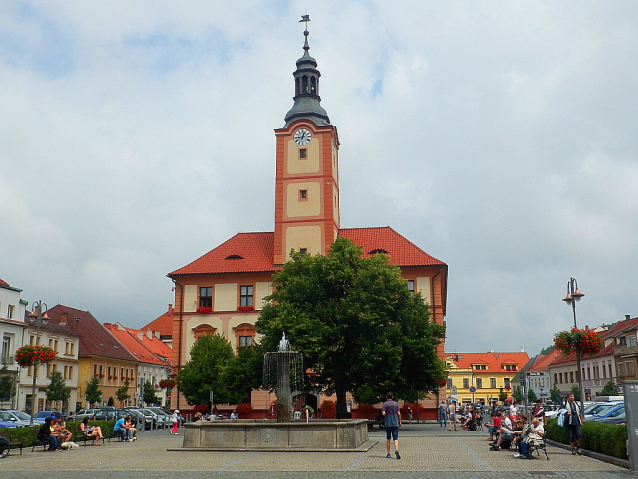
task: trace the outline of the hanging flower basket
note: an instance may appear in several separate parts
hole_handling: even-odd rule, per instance
[[[577,346],[580,345],[580,353],[584,356],[594,355],[600,352],[603,348],[603,341],[597,334],[590,330],[581,330],[573,327],[570,331],[564,331],[556,333],[554,337],[554,341],[556,348],[566,355],[576,351]]]
[[[18,349],[15,354],[15,361],[22,367],[28,367],[33,365],[37,362],[41,364],[45,364],[53,361],[56,357],[56,352],[51,348],[44,346],[27,345]]]
[[[173,379],[161,379],[159,383],[160,388],[165,389],[171,389],[175,387],[177,382]]]

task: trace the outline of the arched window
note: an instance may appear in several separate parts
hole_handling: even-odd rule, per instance
[[[246,323],[242,323],[235,328],[236,343],[237,347],[241,347],[250,346],[254,343],[254,338],[256,333],[255,328],[252,324]]]
[[[194,339],[197,340],[201,337],[205,335],[209,335],[211,336],[215,335],[216,331],[217,330],[209,325],[203,324],[193,328]]]

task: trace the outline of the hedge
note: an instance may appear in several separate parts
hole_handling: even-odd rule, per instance
[[[35,426],[34,428],[26,427],[11,428],[11,436],[22,438],[24,443],[24,447],[31,447],[33,444],[34,436],[32,432],[35,428],[36,434],[40,427],[41,426]],[[100,426],[105,436],[108,437],[115,423],[114,421],[98,421],[92,420],[90,422],[92,426]],[[66,428],[74,434],[77,427],[79,429],[80,422],[66,422]],[[71,440],[75,440],[75,435]]]
[[[593,421],[585,421],[582,428],[583,436],[582,447],[588,450],[623,459],[628,459],[626,446],[627,436],[627,429],[625,425],[620,425],[606,424]],[[556,418],[546,418],[547,438],[551,440],[565,444],[568,444],[566,428],[558,426]]]

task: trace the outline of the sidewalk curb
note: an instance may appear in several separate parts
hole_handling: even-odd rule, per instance
[[[630,460],[627,460],[584,449],[581,448],[581,454],[603,462],[611,464],[628,469],[631,469],[631,464]],[[561,448],[565,450],[571,451],[571,447],[567,444],[562,443],[547,439],[547,443],[555,447]]]

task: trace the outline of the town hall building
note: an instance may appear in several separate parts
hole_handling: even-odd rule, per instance
[[[342,228],[340,221],[339,198],[339,139],[336,127],[331,124],[327,113],[320,103],[320,75],[316,60],[309,55],[308,33],[306,29],[302,57],[297,60],[294,75],[294,104],[285,116],[285,125],[276,130],[275,220],[274,231],[266,232],[239,233],[192,262],[168,274],[175,285],[175,303],[171,310],[173,362],[178,368],[188,362],[190,349],[199,336],[220,333],[236,347],[247,346],[257,340],[254,325],[266,298],[272,291],[272,277],[290,257],[291,250],[307,254],[326,254],[336,237],[346,237],[362,248],[365,256],[382,253],[388,255],[391,263],[399,266],[410,290],[421,293],[430,308],[431,321],[443,325],[446,312],[448,268],[446,264],[430,255],[389,227]],[[437,348],[438,357],[444,359],[444,341]],[[187,405],[182,397],[177,407],[182,408]],[[425,407],[433,408],[437,405],[434,399]],[[252,403],[255,410],[268,406]]]

